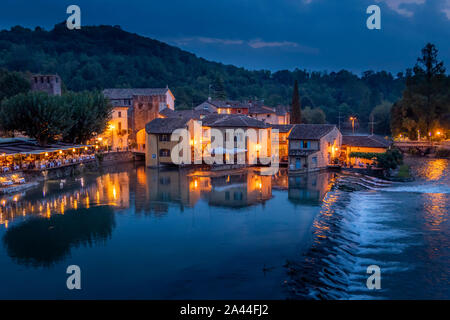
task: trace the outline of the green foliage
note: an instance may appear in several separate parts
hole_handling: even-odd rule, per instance
[[[58,96],[50,96],[46,93],[40,92],[30,92],[23,95],[23,93],[2,101],[0,112],[0,119],[1,125],[5,130],[14,131],[19,131],[24,133],[28,136],[36,139],[40,145],[45,145],[50,141],[59,139],[68,131],[70,124],[68,114],[68,109],[63,107]]]
[[[435,154],[436,158],[450,158],[450,149],[438,149]]]
[[[426,136],[435,129],[449,126],[446,119],[450,110],[450,77],[445,74],[445,70],[443,62],[438,61],[438,51],[433,44],[427,44],[422,50],[422,56],[418,58],[417,63],[412,72],[407,75],[406,87],[401,100],[396,103],[392,109],[391,114],[391,128],[394,135],[405,134],[411,139],[417,139],[419,130],[422,136]]]
[[[295,80],[292,98],[291,110],[291,114],[290,118],[291,120],[291,124],[298,124],[302,123],[301,106],[298,87],[298,82],[299,81]]]
[[[46,93],[42,92],[29,92],[29,93],[17,95],[8,99],[3,100],[0,109],[0,126],[6,130],[22,132],[28,136],[36,139],[40,145],[45,145],[51,141],[60,140],[73,143],[82,143],[87,141],[95,133],[101,132],[105,129],[111,113],[112,107],[100,92],[69,93],[62,96],[50,96]]]
[[[321,108],[317,108],[311,109],[310,107],[306,107],[302,112],[302,123],[311,124],[325,124],[326,122],[326,118],[325,114]]]
[[[374,133],[385,135],[390,134],[390,130],[391,114],[392,103],[387,101],[383,101],[382,103],[378,105],[373,109],[371,113],[370,118],[373,123]],[[371,129],[369,125],[369,130]]]
[[[395,169],[399,165],[403,163],[403,156],[401,152],[397,149],[390,149],[383,153],[359,152],[351,152],[349,156],[352,158],[358,158],[370,160],[375,160],[377,167],[387,169]]]
[[[89,27],[85,26],[80,30],[68,30],[64,23],[55,26],[54,30],[46,31],[40,28],[33,31],[19,27],[0,32],[0,66],[12,70],[37,73],[58,73],[69,91],[78,91],[119,87],[164,87],[168,84],[175,95],[178,109],[188,108],[201,103],[207,99],[210,85],[214,84],[216,78],[220,77],[223,81],[227,98],[235,100],[263,99],[268,106],[291,105],[294,80],[298,81],[302,107],[321,108],[324,112],[329,123],[338,123],[338,107],[342,105],[341,116],[346,119],[351,114],[358,114],[360,123],[368,121],[370,112],[383,100],[397,101],[404,87],[405,79],[401,73],[396,79],[390,73],[367,71],[361,78],[345,70],[330,73],[322,72],[310,72],[298,69],[292,71],[284,70],[273,72],[265,70],[251,71],[229,65],[207,61],[192,54],[161,42],[126,32],[119,28],[108,26]]]
[[[227,97],[225,90],[223,79],[219,76],[217,76],[215,80],[213,85],[214,95],[214,99],[219,100],[225,100]]]
[[[362,152],[351,152],[349,156],[351,157],[349,158],[357,158],[371,160],[377,157],[380,153]]]
[[[0,103],[3,99],[11,97],[20,93],[27,93],[30,89],[30,84],[28,80],[21,73],[15,72],[10,72],[4,69],[0,69]]]
[[[112,107],[101,92],[89,92],[85,91],[80,93],[75,93],[71,92],[62,96],[61,99],[61,103],[68,111],[70,119],[70,128],[63,136],[63,141],[74,143],[83,143],[92,138],[93,134],[103,132],[106,128],[111,115]]]
[[[396,176],[396,177],[406,179],[411,178],[410,167],[408,165],[404,164],[400,165],[398,172]]]
[[[398,165],[402,164],[403,162],[403,156],[401,152],[397,149],[390,149],[386,151],[388,152],[382,153],[377,155],[376,158],[377,167],[383,168],[386,169],[396,169]]]

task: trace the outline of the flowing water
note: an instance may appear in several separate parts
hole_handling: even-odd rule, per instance
[[[414,159],[413,169],[417,179],[409,183],[394,183],[358,174],[325,172],[289,177],[284,170],[272,177],[260,175],[258,168],[225,172],[206,172],[187,170],[152,170],[132,165],[113,168],[72,179],[45,182],[38,187],[23,193],[0,198],[0,299],[46,298],[220,299],[362,299],[418,298],[450,299],[449,198],[450,184],[448,160]],[[70,265],[81,266],[82,290],[68,290],[66,286],[66,268]],[[381,290],[369,290],[366,285],[368,265],[378,265],[381,273]]]

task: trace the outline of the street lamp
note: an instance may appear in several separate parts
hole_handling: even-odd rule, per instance
[[[354,135],[354,125],[356,119],[357,121],[357,118],[352,116],[348,119],[352,122],[352,132]]]

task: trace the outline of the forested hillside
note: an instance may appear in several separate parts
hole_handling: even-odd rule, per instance
[[[58,24],[49,32],[38,27],[34,30],[18,27],[0,32],[0,68],[17,71],[37,73],[58,73],[63,79],[66,89],[75,91],[99,89],[110,87],[164,87],[168,85],[176,95],[176,108],[190,108],[202,102],[207,98],[210,87],[219,82],[223,82],[227,99],[264,99],[267,105],[290,104],[294,81],[298,79],[302,107],[320,108],[325,112],[327,121],[331,123],[337,123],[339,109],[343,119],[350,115],[356,115],[360,121],[361,126],[367,126],[370,114],[377,105],[396,102],[401,96],[404,87],[405,79],[403,74],[395,75],[385,72],[367,72],[361,77],[344,70],[337,72],[313,72],[301,70],[272,72],[264,70],[251,71],[233,66],[208,61],[195,55],[164,43],[124,31],[120,27],[104,26],[84,27],[80,30],[69,31],[64,24]]]

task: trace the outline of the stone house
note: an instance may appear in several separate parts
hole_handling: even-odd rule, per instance
[[[276,108],[272,108],[267,106],[255,104],[249,107],[249,116],[258,120],[264,121],[267,123],[277,125],[285,125],[289,124],[290,119],[288,110],[281,106]]]
[[[323,124],[295,124],[288,137],[289,143],[289,165],[288,167],[290,172],[305,172],[316,171],[325,168],[338,159],[340,149],[342,140],[342,135],[335,125]]]
[[[373,160],[366,159],[354,157],[350,157],[352,152],[373,153],[385,153],[392,143],[382,137],[374,135],[366,136],[349,136],[347,135],[342,137],[342,149],[340,157],[341,161],[346,163],[346,165],[351,166],[360,165],[364,166],[373,164]]]
[[[223,147],[221,150],[214,150],[214,155],[221,153],[224,157],[223,161],[226,163],[228,156],[234,156],[234,163],[236,163],[240,153],[244,153],[245,160],[246,164],[251,164],[256,163],[258,159],[271,157],[271,127],[264,122],[249,117],[245,115],[231,114],[224,115],[222,114],[212,114],[204,117],[201,121],[202,125],[202,142],[204,146],[211,143],[211,129],[218,129],[222,134],[223,139],[222,143]],[[233,132],[233,136],[229,135],[228,129],[233,130],[240,129],[244,132]],[[250,130],[255,133],[256,139],[251,139],[248,134]],[[234,145],[231,151],[226,143]],[[241,147],[243,144],[244,148]]]
[[[244,102],[228,100],[213,100],[209,99],[198,106],[194,110],[206,110],[212,113],[225,114],[249,114],[249,104]]]
[[[162,117],[161,112],[167,109],[174,110],[175,98],[169,88],[135,88],[125,89],[121,88],[105,89],[103,93],[113,106],[114,110],[121,111],[126,107],[127,111],[129,136],[129,144],[133,145],[133,150],[140,152],[145,152],[145,128],[146,124],[156,118]]]
[[[280,164],[288,164],[288,158],[289,152],[288,154],[289,149],[288,138],[291,131],[294,126],[293,124],[288,124],[284,125],[274,124],[275,125],[271,125],[272,129],[272,139],[274,144],[278,142],[279,158]],[[273,140],[275,139],[275,135],[273,134],[273,130],[278,130],[278,140]]]
[[[177,129],[184,129],[189,130],[189,132],[193,137],[194,120],[189,118],[156,118],[147,124],[145,128],[146,136],[146,144],[145,159],[147,167],[156,167],[168,165],[174,165],[171,155],[173,149],[180,141],[171,141],[172,134]]]

